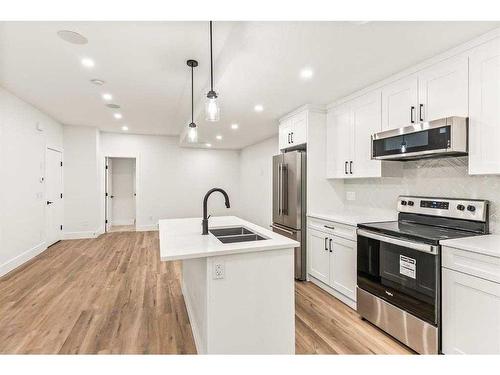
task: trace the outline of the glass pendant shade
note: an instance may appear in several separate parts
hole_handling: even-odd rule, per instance
[[[188,139],[188,143],[197,143],[198,141],[198,134],[197,127],[195,124],[191,123],[189,126],[188,131],[188,135],[187,133]]]
[[[207,97],[205,107],[205,112],[206,116],[205,117],[206,121],[214,122],[219,121],[220,117],[220,110],[219,106],[217,102],[217,97]]]

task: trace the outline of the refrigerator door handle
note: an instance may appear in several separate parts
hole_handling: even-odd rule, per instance
[[[281,175],[281,210],[283,215],[288,215],[288,173],[287,166],[286,164],[282,164]]]
[[[279,163],[278,166],[278,215],[282,215],[282,204],[281,200],[282,184],[282,163]]]

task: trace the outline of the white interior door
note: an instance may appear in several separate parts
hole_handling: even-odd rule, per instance
[[[105,188],[105,224],[106,232],[110,231],[112,224],[112,214],[113,210],[112,201],[113,197],[112,180],[112,159],[108,157],[106,159]]]
[[[63,211],[63,194],[62,165],[62,153],[51,149],[46,149],[46,170],[45,174],[46,192],[46,237],[47,247],[62,239]]]

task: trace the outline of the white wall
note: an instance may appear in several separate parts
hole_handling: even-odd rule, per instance
[[[0,223],[0,275],[3,275],[45,249],[45,235],[46,231],[45,214],[46,203],[45,194],[45,187],[41,180],[44,175],[46,146],[62,150],[62,125],[32,106],[16,97],[0,87]],[[42,126],[43,131],[37,130],[37,122]]]
[[[135,159],[129,158],[112,158],[112,193],[113,197],[112,202],[112,225],[133,225],[135,218],[135,200],[134,195],[135,173]]]
[[[103,232],[103,224],[101,220],[101,214],[104,210],[101,202],[103,191],[100,186],[101,171],[98,165],[99,131],[95,128],[83,126],[64,126],[64,145],[65,149],[64,162],[64,169],[65,213],[64,228],[65,238],[81,238],[94,237]]]
[[[226,190],[230,198],[231,204],[230,210],[225,208],[223,197],[218,193],[214,194],[209,201],[209,213],[213,215],[220,215],[237,214],[241,200],[239,194],[239,152],[235,151],[182,148],[178,146],[178,137],[133,135],[127,134],[101,133],[101,157],[104,161],[104,156],[117,157],[136,157],[136,184],[137,226],[139,230],[155,229],[159,219],[182,217],[202,217],[202,199],[209,188],[220,187]]]
[[[253,145],[249,146],[241,150],[240,159],[240,165],[239,169],[241,198],[240,215],[243,219],[265,227],[269,226],[272,222],[272,156],[279,154],[278,137],[276,136]]]

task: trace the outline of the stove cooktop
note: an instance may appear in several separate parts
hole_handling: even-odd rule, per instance
[[[423,224],[405,221],[389,221],[385,222],[377,222],[373,223],[359,224],[358,227],[369,230],[389,235],[433,244],[438,245],[440,241],[448,239],[467,237],[479,235],[482,233],[471,232],[469,231]]]

